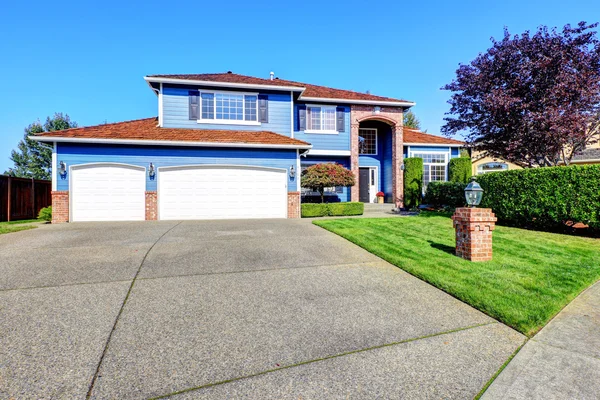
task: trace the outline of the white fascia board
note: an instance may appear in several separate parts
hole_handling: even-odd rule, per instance
[[[144,78],[147,82],[151,82],[173,84],[201,85],[205,86],[218,87],[243,88],[244,89],[257,89],[283,91],[296,91],[301,92],[305,90],[305,87],[282,86],[271,85],[251,84],[237,83],[219,82],[211,81],[191,80],[168,78],[151,77],[145,76]]]
[[[465,147],[465,145],[463,144],[442,144],[422,143],[413,143],[406,142],[402,145],[409,146],[413,146],[432,147]]]
[[[307,155],[328,156],[350,156],[352,151],[348,150],[315,150],[311,149],[308,153]]]
[[[587,159],[585,160],[571,160],[570,163],[571,164],[591,163],[600,163],[600,159]],[[564,164],[565,163],[561,161],[560,164]]]
[[[150,145],[200,147],[216,147],[239,148],[288,149],[303,149],[307,150],[312,148],[312,145],[290,145],[268,144],[240,143],[205,142],[176,141],[158,140],[113,139],[79,138],[51,137],[35,136],[29,136],[29,138],[36,141],[45,142],[78,143],[103,144],[138,145]]]
[[[324,98],[308,97],[300,96],[299,100],[306,101],[336,103],[354,104],[377,105],[387,106],[406,107],[411,107],[417,104],[414,102],[399,102],[387,101],[365,100],[344,99],[336,98]]]

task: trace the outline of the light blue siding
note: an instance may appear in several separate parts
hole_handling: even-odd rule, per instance
[[[188,108],[189,104],[188,95],[189,90],[194,90],[199,88],[163,86],[163,126],[167,128],[217,129],[220,130],[227,130],[270,131],[287,136],[291,136],[291,94],[275,92],[263,93],[268,95],[268,123],[263,123],[257,125],[206,124],[197,122],[197,120],[189,120]],[[230,92],[231,89],[224,89]],[[214,88],[206,90],[216,90]]]
[[[319,134],[307,133],[298,130],[298,104],[295,104],[294,109],[294,138],[305,141],[312,144],[314,150],[350,150],[350,107],[345,106],[345,118],[344,131],[333,134]]]
[[[346,168],[350,169],[350,157],[314,157],[308,156],[306,157],[300,157],[301,165],[312,165],[322,163],[336,163],[340,164]],[[351,194],[350,193],[351,188],[344,187],[342,193],[337,193],[337,196],[340,202],[345,202],[350,201]]]
[[[149,164],[153,163],[155,167],[211,164],[255,166],[289,169],[292,165],[296,168],[297,155],[296,150],[275,150],[215,148],[170,147],[150,146],[124,146],[59,144],[57,148],[57,161],[63,161],[69,166],[92,163],[107,162],[129,164],[148,168]],[[57,190],[69,190],[68,177],[62,180],[57,170]],[[149,178],[146,173],[146,190],[156,190],[157,180]],[[290,178],[288,173],[288,191],[297,191],[297,178]]]

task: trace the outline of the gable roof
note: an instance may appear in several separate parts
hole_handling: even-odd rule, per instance
[[[312,147],[309,143],[272,132],[266,131],[220,130],[169,128],[162,128],[157,126],[158,121],[156,117],[143,119],[78,128],[74,128],[58,131],[46,132],[30,137],[34,140],[52,142],[68,142],[121,143],[164,145],[187,145],[200,146],[241,147],[278,148],[289,148],[308,149]]]
[[[145,80],[149,82],[182,83],[218,84],[241,85],[249,87],[264,87],[273,89],[299,91],[301,100],[337,100],[343,102],[353,103],[353,102],[374,104],[391,105],[410,107],[416,103],[405,100],[394,98],[380,96],[348,90],[338,89],[276,78],[272,80],[226,72],[226,73],[154,75],[145,76]]]
[[[404,144],[414,144],[437,145],[448,145],[454,147],[464,146],[465,142],[436,135],[428,134],[418,130],[410,128],[404,128],[403,131],[404,135],[403,140]]]
[[[593,162],[600,162],[600,148],[588,148],[578,153],[573,156],[571,161],[572,163]]]

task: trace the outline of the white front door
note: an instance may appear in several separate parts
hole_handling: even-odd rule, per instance
[[[127,165],[106,163],[108,164],[94,164],[74,166],[70,168],[70,195],[71,221],[126,221],[145,220],[145,168]]]
[[[214,219],[275,218],[287,218],[287,171],[283,169],[239,166],[204,166],[164,167],[158,170],[158,198],[159,220]]]

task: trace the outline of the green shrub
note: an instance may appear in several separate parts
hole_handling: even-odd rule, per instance
[[[39,219],[50,222],[52,219],[52,206],[48,206],[48,207],[43,208],[39,211],[38,218]]]
[[[472,174],[472,163],[471,158],[467,157],[451,158],[449,164],[449,179],[451,182],[468,183]]]
[[[481,206],[491,208],[498,218],[499,222],[506,225],[544,230],[564,230],[566,221],[585,223],[594,229],[600,229],[600,165],[553,167],[496,172],[478,176],[478,181],[484,190]]]
[[[343,216],[362,215],[364,211],[364,203],[358,202],[344,202],[340,203],[309,204],[301,204],[301,214],[302,218],[329,216]]]
[[[445,206],[452,207],[460,207],[465,206],[466,203],[464,190],[466,186],[466,183],[452,182],[430,182],[427,187],[424,202],[429,205],[437,207]]]
[[[404,159],[404,201],[405,207],[410,208],[416,207],[420,204],[422,196],[423,176],[423,159],[421,158],[413,157]]]

